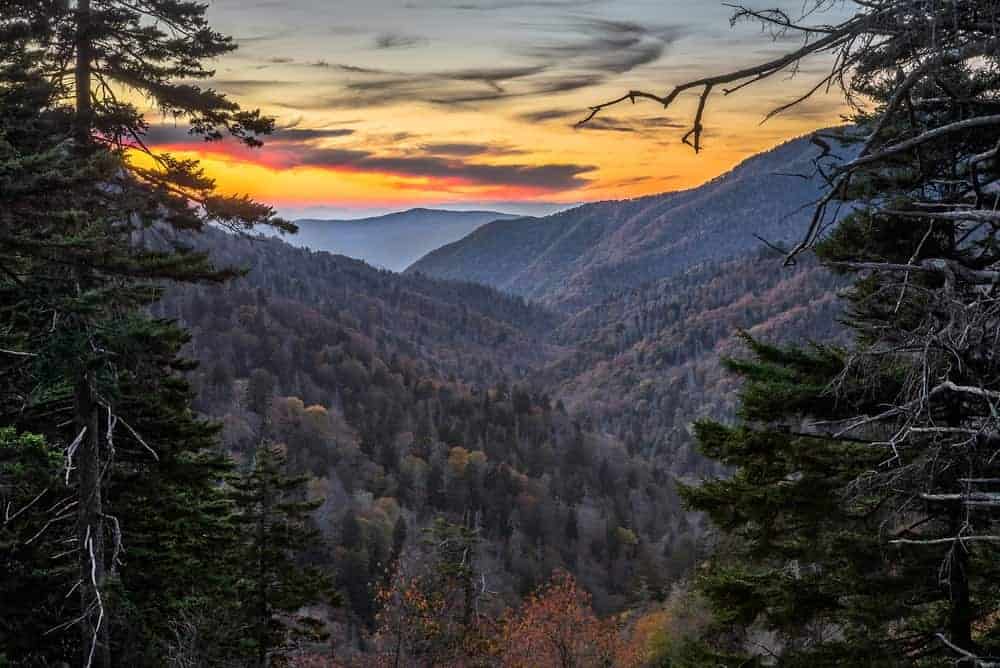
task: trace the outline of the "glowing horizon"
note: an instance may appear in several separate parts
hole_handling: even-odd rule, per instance
[[[542,202],[554,205],[636,197],[694,187],[723,173],[747,157],[818,128],[839,124],[845,108],[836,93],[824,94],[760,127],[766,111],[800,94],[823,70],[823,63],[728,96],[716,95],[708,111],[704,150],[697,155],[680,141],[691,121],[697,91],[666,112],[647,102],[612,109],[584,130],[573,127],[590,106],[634,88],[660,91],[680,82],[770,58],[796,45],[783,36],[769,37],[750,25],[728,29],[728,8],[701,0],[535,1],[464,0],[412,0],[405,4],[384,0],[345,0],[333,8],[317,0],[245,3],[234,0],[215,0],[210,9],[214,25],[235,36],[242,49],[221,61],[215,79],[207,83],[249,108],[257,107],[278,119],[279,130],[260,150],[243,149],[230,142],[206,144],[187,137],[183,129],[154,121],[149,140],[155,148],[198,159],[226,194],[248,194],[285,212],[301,210],[388,210],[450,203],[456,206]],[[799,0],[783,0],[790,10]]]

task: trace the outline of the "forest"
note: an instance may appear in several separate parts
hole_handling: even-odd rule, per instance
[[[605,121],[623,105],[650,105],[685,121],[681,141],[699,155],[712,150],[711,111],[720,98],[792,73],[782,114],[829,88],[849,104],[845,122],[748,162],[702,190],[573,208],[555,216],[490,225],[396,274],[341,255],[295,247],[272,235],[297,232],[270,204],[222,189],[199,161],[155,148],[148,110],[170,117],[198,141],[260,152],[288,126],[214,89],[212,63],[243,44],[213,29],[206,4],[183,0],[0,0],[0,666],[332,667],[337,666],[636,668],[787,666],[1000,666],[999,518],[1000,154],[1000,4],[991,0],[812,0],[802,14],[734,6],[733,22],[750,22],[775,37],[783,52],[657,93],[635,89],[579,113],[580,128]],[[778,211],[767,169],[788,157],[810,172],[773,188],[813,200],[749,250],[712,207],[756,218]],[[683,93],[695,102],[686,112],[673,109]],[[804,67],[819,56],[828,69]]]

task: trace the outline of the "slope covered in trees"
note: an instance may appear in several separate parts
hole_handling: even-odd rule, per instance
[[[575,347],[575,352],[543,372],[552,391],[571,411],[578,410],[590,416],[597,428],[623,441],[631,452],[642,453],[681,477],[704,471],[705,461],[695,452],[691,424],[705,417],[728,419],[735,417],[735,382],[722,366],[723,358],[742,351],[741,332],[768,340],[834,342],[844,337],[837,320],[841,310],[835,291],[842,282],[815,262],[805,262],[794,268],[785,268],[772,251],[761,251],[723,262],[705,264],[668,279],[616,295],[567,319],[558,330],[558,341]]]
[[[347,258],[297,249],[275,240],[250,241],[219,233],[201,239],[212,255],[253,269],[227,286],[175,288],[153,311],[160,316],[178,318],[195,336],[188,351],[203,363],[191,377],[201,412],[222,419],[224,446],[241,461],[255,451],[260,424],[269,424],[274,441],[285,445],[292,470],[311,476],[312,495],[326,499],[314,516],[332,551],[316,557],[335,571],[346,607],[339,617],[343,639],[374,629],[379,584],[385,582],[394,552],[421,549],[421,532],[438,516],[477,528],[489,589],[508,602],[547,580],[554,568],[570,569],[592,593],[598,608],[606,612],[663,589],[690,566],[695,553],[676,492],[663,470],[627,452],[619,440],[593,430],[526,376],[566,353],[566,347],[547,342],[559,319],[550,312],[485,287],[382,272]],[[259,396],[277,397],[269,404],[255,400]]]
[[[759,250],[763,246],[757,235],[777,244],[793,241],[811,216],[809,205],[820,197],[824,186],[813,162],[824,152],[807,138],[801,138],[749,159],[730,172],[696,189],[638,199],[590,204],[542,218],[499,221],[486,225],[464,239],[429,254],[406,270],[436,277],[479,282],[521,295],[569,313],[596,305],[611,296],[643,284],[674,276],[707,262],[718,262]],[[852,150],[835,147],[834,155]]]

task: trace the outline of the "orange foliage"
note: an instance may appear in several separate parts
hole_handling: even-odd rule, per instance
[[[377,596],[381,610],[378,616],[379,627],[376,638],[378,651],[370,657],[365,667],[384,668],[391,666],[430,665],[442,668],[467,668],[471,666],[490,665],[489,657],[493,652],[494,623],[486,617],[477,614],[463,621],[454,592],[428,587],[428,582],[419,577],[411,577],[397,570],[388,586],[380,587]]]
[[[531,596],[516,613],[508,617],[504,622],[500,644],[501,661],[504,668],[534,668],[538,666],[551,666],[555,668],[604,668],[610,666],[618,668],[630,668],[641,665],[641,660],[624,641],[613,621],[599,619],[591,608],[590,595],[579,587],[571,575],[559,571],[550,583]]]

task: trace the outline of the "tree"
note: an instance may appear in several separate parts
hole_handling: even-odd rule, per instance
[[[309,515],[322,504],[322,500],[302,501],[305,476],[290,477],[285,473],[286,461],[282,447],[264,443],[256,451],[252,469],[232,483],[234,503],[238,509],[237,522],[244,526],[242,547],[239,552],[241,613],[251,630],[243,646],[259,668],[271,665],[293,636],[318,637],[318,620],[295,614],[309,603],[332,601],[332,582],[316,569],[302,564],[299,558],[302,552],[318,545],[318,531],[309,524]]]
[[[157,368],[151,384],[132,383],[148,391],[157,385],[158,377],[176,371],[176,329],[137,317],[136,311],[157,298],[156,280],[223,280],[235,272],[215,270],[203,255],[189,252],[173,234],[194,232],[213,222],[241,231],[262,223],[287,227],[270,209],[244,197],[221,196],[195,163],[153,153],[142,141],[148,127],[138,107],[117,98],[121,88],[133,90],[172,116],[189,120],[193,134],[218,140],[225,131],[252,147],[273,127],[273,121],[239,106],[215,92],[177,81],[203,79],[212,74],[201,63],[234,48],[231,42],[206,26],[204,5],[174,0],[138,4],[119,0],[79,0],[74,7],[62,1],[9,0],[0,4],[0,151],[5,153],[0,221],[0,264],[2,273],[4,353],[13,363],[4,371],[10,390],[3,398],[3,419],[24,428],[36,423],[51,443],[67,443],[67,479],[76,493],[75,542],[79,576],[71,583],[80,600],[81,653],[84,665],[110,665],[108,589],[117,577],[117,558],[124,545],[120,514],[107,503],[116,466],[115,453],[132,447],[153,461],[161,459],[152,437],[136,430],[141,417],[124,411],[124,359],[140,359]]]
[[[832,54],[834,66],[815,86],[771,114],[789,109],[829,83],[839,85],[856,110],[854,128],[835,138],[819,132],[813,140],[822,150],[816,171],[830,185],[800,243],[787,254],[788,264],[813,248],[831,267],[857,277],[850,298],[849,323],[857,342],[844,353],[756,350],[761,363],[739,369],[751,379],[743,409],[751,424],[737,433],[703,425],[704,448],[741,468],[731,483],[714,483],[691,497],[695,506],[713,510],[715,520],[747,541],[748,564],[737,565],[729,584],[740,585],[742,574],[764,577],[782,567],[794,569],[778,583],[742,579],[743,593],[766,610],[768,625],[817,631],[856,631],[864,614],[877,619],[873,645],[841,646],[824,660],[868,662],[862,647],[873,647],[885,661],[913,661],[937,654],[975,663],[994,648],[995,491],[998,425],[993,403],[999,396],[993,348],[998,316],[994,302],[997,282],[997,217],[988,192],[997,179],[1000,115],[996,115],[998,28],[992,2],[856,2],[854,16],[830,26],[797,19],[780,10],[737,9],[734,20],[756,20],[781,33],[803,35],[804,46],[779,58],[727,74],[681,84],[663,96],[636,91],[591,110],[590,119],[612,104],[648,98],[669,107],[686,89],[702,90],[693,125],[683,140],[700,151],[705,108],[714,89],[729,85],[729,93],[793,68],[811,55]],[[783,509],[776,501],[803,493],[802,479],[821,483],[830,500]],[[897,586],[915,596],[913,608],[902,610],[879,597]],[[850,158],[838,162],[832,157],[837,143],[854,144]],[[748,503],[761,499],[759,508],[737,510],[722,492]],[[827,637],[816,645],[813,659],[837,644]],[[866,563],[877,582],[864,589]],[[794,621],[775,612],[807,612]],[[834,3],[814,2],[807,16]],[[781,405],[780,397],[802,400]]]
[[[589,594],[582,590],[568,573],[557,572],[549,583],[530,596],[518,610],[508,616],[503,623],[500,642],[500,662],[506,668],[526,668],[543,665],[564,668],[600,668],[613,666],[623,668],[640,665],[621,638],[614,622],[600,620],[591,609]]]
[[[388,583],[379,593],[378,635],[381,640],[382,663],[395,666],[411,665],[462,666],[479,661],[489,654],[490,619],[481,608],[481,599],[485,593],[485,576],[477,570],[478,531],[462,525],[452,524],[439,518],[424,532],[423,547],[428,553],[421,558],[419,567],[404,556],[396,564]]]
[[[702,452],[736,470],[734,476],[681,489],[689,506],[706,513],[726,537],[696,582],[712,604],[718,632],[711,634],[713,659],[750,661],[758,651],[744,647],[745,634],[758,626],[780,634],[780,653],[784,665],[898,665],[931,639],[927,634],[938,620],[948,594],[929,585],[923,572],[929,564],[887,548],[884,538],[886,494],[849,495],[851,483],[878,465],[879,454],[863,442],[840,442],[818,434],[796,433],[789,428],[799,414],[822,420],[836,410],[823,391],[842,368],[843,358],[831,350],[802,351],[781,349],[750,341],[756,360],[730,363],[745,379],[740,416],[748,425],[733,427],[705,421],[696,427]]]
[[[71,501],[59,486],[61,454],[39,436],[19,433],[8,427],[0,429],[0,648],[0,665],[4,665],[4,658],[35,663],[53,660],[65,654],[67,642],[66,633],[51,634],[49,645],[36,643],[45,631],[59,625],[62,606],[61,595],[48,585],[54,576],[46,566],[47,557],[56,546],[43,531],[53,509],[66,513]]]

